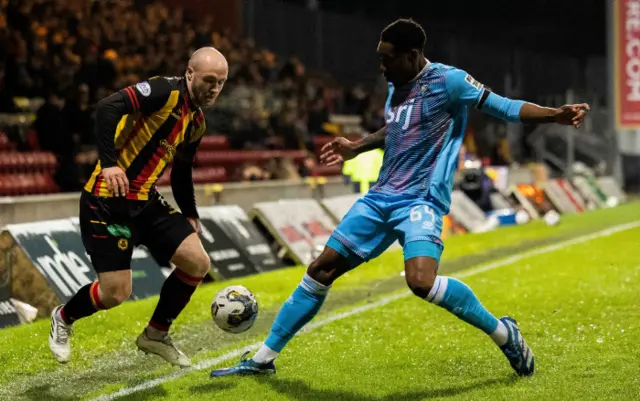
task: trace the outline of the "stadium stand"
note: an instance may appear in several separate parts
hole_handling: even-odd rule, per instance
[[[315,166],[320,145],[331,139],[330,133],[340,133],[340,124],[330,123],[330,115],[367,110],[369,99],[361,92],[346,92],[327,77],[309,73],[297,58],[282,60],[266,49],[258,49],[251,40],[232,37],[214,30],[210,20],[192,21],[178,8],[171,9],[159,2],[78,2],[58,2],[50,0],[4,0],[0,12],[0,148],[0,173],[4,179],[0,195],[16,195],[62,191],[78,191],[90,173],[97,157],[94,141],[94,105],[99,99],[123,87],[156,75],[181,75],[190,53],[197,47],[210,44],[221,50],[228,57],[231,67],[229,81],[216,107],[207,113],[208,132],[198,152],[194,180],[199,183],[280,178],[299,178],[311,175],[340,175],[340,169]],[[287,172],[272,160],[287,159]],[[165,174],[159,184],[167,184],[170,178]],[[259,168],[259,175],[249,172]]]

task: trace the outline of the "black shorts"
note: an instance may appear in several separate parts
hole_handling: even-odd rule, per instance
[[[98,197],[86,191],[82,191],[80,202],[80,224],[83,243],[90,257],[95,270],[99,273],[130,269],[133,249],[137,245],[143,245],[147,247],[156,261],[162,264],[168,263],[181,243],[195,231],[187,219],[180,213],[169,205],[158,192],[149,195],[149,201],[129,200],[122,198],[112,198]]]

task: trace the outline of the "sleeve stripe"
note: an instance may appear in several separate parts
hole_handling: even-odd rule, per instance
[[[137,95],[137,94],[133,88],[131,90],[135,100],[136,101],[137,109],[140,109],[140,105],[138,96]]]
[[[127,92],[128,97],[129,95],[129,100],[131,103],[131,108],[132,106],[134,111],[138,109],[138,106],[137,106],[132,94],[131,95],[132,89],[130,88],[125,88],[124,91]]]
[[[131,91],[136,103],[136,109],[140,109],[140,106],[139,99],[136,92],[133,87],[131,87]]]
[[[140,108],[136,93],[132,87],[128,87],[125,89],[129,97],[131,102],[134,109],[136,111]]]
[[[131,93],[131,89],[132,88],[129,87],[125,88],[125,92],[126,92],[130,100],[132,106],[135,111],[137,109],[136,104],[133,97]]]
[[[485,88],[478,104],[477,107],[478,110],[481,110],[486,100],[491,92],[490,90]]]

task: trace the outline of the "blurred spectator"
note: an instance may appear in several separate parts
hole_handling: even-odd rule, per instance
[[[241,172],[241,181],[259,181],[271,179],[271,176],[269,172],[254,164],[247,164],[242,167]]]
[[[513,161],[511,155],[510,144],[506,136],[506,132],[502,131],[497,131],[499,132],[497,140],[493,148],[493,152],[491,158],[492,165],[497,166],[507,166],[511,165]]]
[[[488,177],[482,168],[478,166],[475,168],[468,168],[462,171],[462,178],[458,185],[460,190],[462,191],[472,200],[485,212],[488,212],[494,209],[491,200],[491,194],[496,192],[493,182],[490,177]]]
[[[7,112],[12,112],[16,111],[16,107],[13,101],[13,96],[7,87],[6,82],[5,76],[5,72],[4,68],[0,65],[0,110]]]
[[[81,185],[78,167],[76,163],[76,159],[77,150],[75,145],[69,118],[65,114],[65,99],[58,90],[51,90],[47,97],[46,102],[38,109],[34,125],[37,135],[38,143],[41,150],[52,152],[56,157],[58,164],[58,169],[54,177],[57,184],[62,191],[77,191],[81,189]]]
[[[323,125],[329,121],[329,114],[325,104],[321,96],[317,96],[311,103],[311,105],[308,116],[308,121],[307,126],[308,130],[311,135],[326,135]]]
[[[64,115],[63,110],[65,106],[65,99],[59,91],[55,90],[51,90],[48,95],[44,104],[37,110],[34,126],[36,130],[40,149],[44,151],[49,151],[59,155],[70,150],[71,137],[68,122]]]
[[[90,173],[96,160],[93,104],[123,87],[159,75],[182,76],[188,56],[198,47],[212,45],[226,55],[230,65],[229,80],[215,108],[205,111],[209,133],[228,135],[233,149],[282,149],[313,150],[313,136],[327,134],[325,127],[332,114],[361,114],[367,130],[384,124],[384,94],[372,97],[358,84],[346,91],[329,76],[309,71],[297,57],[280,58],[268,49],[259,49],[252,40],[234,37],[225,32],[214,31],[213,19],[208,15],[196,21],[188,18],[181,8],[168,9],[162,2],[125,0],[68,2],[56,0],[0,0],[0,113],[17,112],[13,97],[43,98],[45,102],[37,111],[34,127],[40,148],[54,153],[60,163],[56,177],[62,190],[77,190]],[[311,174],[316,162],[310,156],[297,166],[291,160],[277,159],[265,166],[246,165],[239,169],[236,178],[248,180],[303,177]]]

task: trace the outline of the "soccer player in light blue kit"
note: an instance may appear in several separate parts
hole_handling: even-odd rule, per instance
[[[528,376],[534,373],[534,356],[524,339],[515,320],[510,317],[497,318],[486,309],[467,285],[457,279],[438,275],[438,267],[443,247],[441,237],[442,219],[448,212],[459,149],[464,135],[468,106],[508,122],[549,123],[579,126],[590,107],[585,104],[548,108],[521,101],[507,99],[491,92],[464,71],[453,67],[428,61],[423,54],[426,37],[423,28],[413,20],[399,19],[383,30],[377,50],[381,61],[381,69],[390,86],[386,109],[386,127],[355,143],[339,137],[324,148],[321,160],[329,165],[353,158],[361,152],[384,147],[384,161],[377,182],[365,196],[357,201],[335,230],[322,253],[309,267],[300,284],[282,307],[264,344],[250,360],[245,354],[238,365],[230,368],[214,370],[211,376],[275,373],[274,359],[299,330],[315,316],[321,307],[333,282],[344,273],[378,256],[396,240],[403,246],[406,282],[415,295],[446,310],[489,335],[504,354],[518,375]]]

